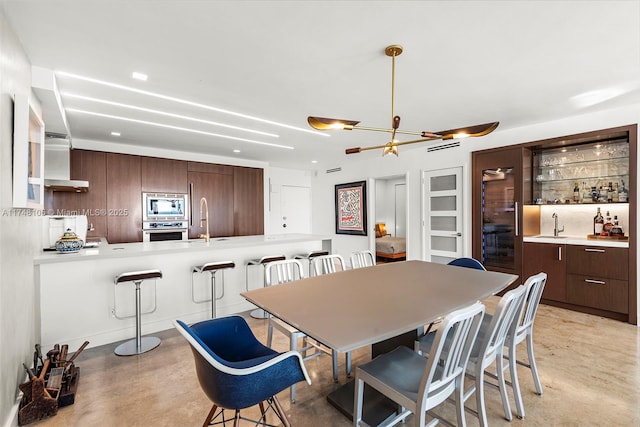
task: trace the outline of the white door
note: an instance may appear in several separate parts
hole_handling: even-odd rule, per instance
[[[444,169],[429,171],[423,171],[423,212],[424,260],[445,263],[454,258],[461,257],[463,252],[463,239],[462,228],[463,224],[462,197],[462,167]]]
[[[287,234],[302,233],[307,234],[311,233],[312,226],[311,223],[311,188],[307,187],[287,186],[281,186],[280,211],[280,233]]]

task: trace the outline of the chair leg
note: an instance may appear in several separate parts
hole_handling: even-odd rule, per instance
[[[203,427],[206,427],[210,425],[211,421],[213,418],[217,409],[218,408],[216,404],[214,404],[211,409],[203,425]]]
[[[332,350],[332,361],[333,379],[336,384],[338,381],[338,352],[334,350]]]
[[[498,354],[496,358],[496,364],[498,381],[499,389],[502,401],[505,416],[505,420],[512,421],[512,417],[511,410],[507,393],[504,371],[504,360],[502,354]],[[517,381],[517,378],[512,378],[512,382]]]
[[[534,351],[532,334],[533,333],[529,332],[526,339],[527,343],[527,348],[530,367],[533,377],[534,382],[536,389],[538,395],[543,396],[543,389],[539,378],[538,371],[536,365]]]
[[[476,376],[475,380],[476,386],[475,392],[476,396],[477,407],[477,411],[480,424],[481,427],[488,427],[488,422],[486,412],[484,390],[484,370],[480,370],[480,372],[476,372]]]
[[[240,411],[236,409],[234,417],[234,422],[233,426],[235,427],[239,427],[240,423]]]
[[[268,327],[267,346],[271,348],[272,347],[273,331],[273,324],[272,326],[270,319],[269,322]]]
[[[297,346],[297,339],[294,335],[290,335],[290,350],[293,351],[298,351]],[[290,397],[291,403],[295,403],[296,391],[296,386],[294,383],[290,388]]]
[[[346,374],[348,378],[351,378],[351,367],[352,369],[351,360],[351,352],[347,352],[345,355],[346,370]]]
[[[285,427],[291,427],[291,425],[285,412],[276,396],[272,397],[273,408]]]
[[[356,373],[355,386],[354,398],[353,421],[353,426],[358,427],[362,421],[363,396],[364,392],[364,382],[360,379]]]
[[[261,417],[262,423],[265,427],[267,425],[266,420],[266,413],[263,402],[261,402],[260,401],[259,406],[261,413]]]
[[[524,406],[520,387],[518,378],[517,367],[516,350],[517,344],[512,342],[509,347],[509,366],[512,386],[514,395],[514,399],[516,404],[516,414],[518,418],[523,419],[525,416]]]

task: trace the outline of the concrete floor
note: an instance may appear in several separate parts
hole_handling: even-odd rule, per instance
[[[524,421],[515,417],[511,423],[504,419],[498,390],[490,387],[486,389],[487,412],[490,426],[640,426],[640,330],[636,326],[598,317],[541,305],[536,319],[534,336],[537,362],[544,390],[544,396],[537,397],[529,369],[518,367],[526,413]],[[31,424],[38,427],[61,426],[201,426],[211,406],[199,386],[195,373],[192,354],[186,341],[173,329],[155,335],[163,338],[160,347],[141,356],[119,357],[113,354],[114,344],[85,350],[75,362],[82,372],[74,405],[60,409],[55,417]],[[326,395],[337,386],[332,379],[330,357],[319,357],[306,363],[313,384],[299,383],[297,403],[290,404],[288,389],[278,396],[293,426],[346,427],[352,423],[326,402]],[[258,338],[266,342],[266,320],[249,319],[249,323]],[[453,404],[446,403],[436,409],[436,413],[455,423]],[[354,365],[369,360],[369,349],[363,349],[353,353]],[[275,348],[285,351],[289,344],[281,334],[276,334]],[[467,425],[479,426],[477,418],[467,412]],[[257,415],[257,407],[242,412],[247,416]],[[496,297],[486,301],[489,312],[495,305]],[[342,357],[340,383],[346,382]],[[466,402],[469,407],[475,408],[475,398]],[[527,353],[522,343],[519,352],[522,357]],[[510,393],[513,412],[516,406]],[[414,425],[412,419],[405,425]]]

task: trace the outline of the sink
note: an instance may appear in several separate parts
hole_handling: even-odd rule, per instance
[[[535,236],[531,236],[534,238],[547,239],[565,239],[569,236],[562,236],[544,235],[539,235]]]

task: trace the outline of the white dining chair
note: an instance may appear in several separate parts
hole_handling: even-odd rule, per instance
[[[426,412],[442,403],[453,394],[455,396],[457,420],[458,426],[465,426],[463,391],[465,370],[472,347],[477,335],[485,309],[483,303],[477,302],[467,307],[453,312],[443,319],[441,326],[435,334],[430,357],[424,357],[404,346],[400,346],[391,352],[380,355],[371,361],[356,368],[353,425],[357,426],[366,425],[363,419],[364,385],[370,386],[398,404],[398,413],[385,422],[384,426],[391,426],[403,421],[413,412],[415,425],[421,427],[426,426]],[[434,419],[428,425],[435,425],[440,420]]]
[[[374,254],[369,250],[359,251],[353,252],[350,256],[350,260],[351,268],[353,269],[367,267],[376,265]]]
[[[536,364],[534,352],[533,337],[533,325],[539,304],[547,279],[547,274],[542,272],[528,278],[524,285],[526,289],[525,294],[524,303],[512,324],[512,328],[506,338],[505,343],[508,351],[505,357],[509,362],[504,365],[504,369],[509,368],[516,407],[518,417],[522,419],[525,415],[524,406],[518,380],[517,367],[518,364],[526,367],[531,370],[537,394],[542,396],[543,391]],[[517,360],[516,353],[516,349],[517,345],[526,340],[527,345],[528,363]]]
[[[312,261],[313,270],[317,276],[318,275],[331,274],[345,270],[345,262],[342,256],[337,254],[331,254],[329,255],[317,256]],[[333,367],[332,365],[334,382],[338,382],[339,377],[338,372],[339,372],[338,365],[338,353],[334,350],[332,350]],[[347,352],[345,355],[345,369],[347,377],[351,377],[351,353]]]
[[[329,354],[329,350],[323,348],[320,344],[310,341],[304,333],[277,318],[270,315],[269,318],[267,342],[267,347],[272,347],[273,335],[274,329],[280,331],[289,338],[291,351],[297,351],[301,353],[304,361],[326,354]],[[305,278],[302,262],[295,259],[287,259],[285,260],[273,261],[265,265],[265,286],[270,286],[277,285]],[[296,387],[294,383],[290,388],[291,402],[294,403],[296,395]],[[298,343],[299,339],[303,339],[303,344],[302,348],[298,348]],[[312,353],[308,354],[309,351],[313,351]]]

